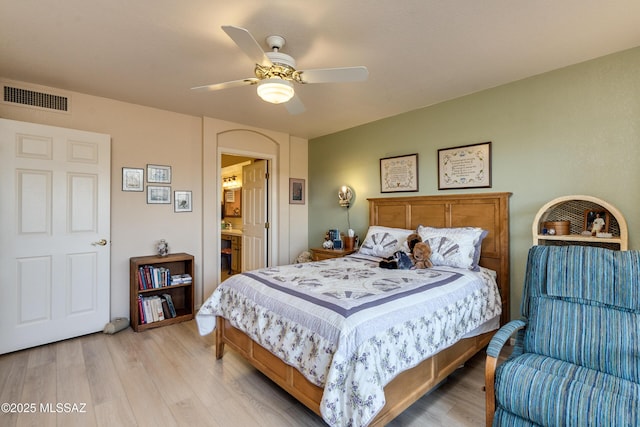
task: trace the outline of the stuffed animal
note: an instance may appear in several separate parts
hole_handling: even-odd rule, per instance
[[[422,241],[421,237],[416,233],[412,233],[407,238],[407,245],[410,251],[409,255],[404,251],[397,251],[392,256],[385,258],[378,263],[381,268],[392,269],[423,269],[433,267],[430,258],[432,252],[428,243]]]
[[[408,253],[409,251],[410,255],[413,251],[415,244],[422,241],[422,239],[419,234],[415,233],[413,233],[408,236],[406,241],[408,249]]]
[[[413,263],[410,257],[403,251],[396,251],[392,256],[382,259],[379,263],[379,267],[387,269],[410,269],[413,267]]]
[[[432,251],[429,244],[421,241],[415,244],[413,248],[412,254],[413,258],[413,263],[416,269],[420,269],[429,268],[433,266],[433,265],[430,259]]]

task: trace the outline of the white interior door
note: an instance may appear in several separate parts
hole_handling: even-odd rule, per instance
[[[0,119],[0,302],[0,354],[102,330],[109,320],[110,304],[110,139],[108,135]]]
[[[243,167],[242,207],[243,211],[242,264],[242,271],[248,271],[267,266],[267,233],[268,213],[267,183],[268,161],[262,160]]]

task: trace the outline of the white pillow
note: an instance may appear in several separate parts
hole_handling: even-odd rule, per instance
[[[411,230],[379,226],[370,226],[366,236],[359,250],[360,254],[385,258],[393,255],[396,251],[401,250],[408,236],[415,231]]]
[[[482,241],[488,233],[486,230],[476,227],[442,228],[426,227],[421,225],[417,227],[417,232],[423,240],[429,244],[432,250],[431,261],[434,265],[448,266],[476,271],[479,271],[478,260],[479,262]]]

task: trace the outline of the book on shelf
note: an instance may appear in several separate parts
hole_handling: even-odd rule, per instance
[[[143,306],[143,297],[139,295],[138,298],[138,305],[140,324],[148,323],[146,321],[145,314]]]
[[[169,269],[162,267],[155,267],[150,265],[147,265],[139,267],[138,272],[139,289],[142,290],[162,288],[171,285],[172,277]]]
[[[167,301],[166,302],[166,297],[162,296],[160,297],[162,309],[164,317],[164,319],[168,319],[173,317],[170,312]]]
[[[167,305],[169,309],[170,314],[172,318],[177,316],[177,315],[173,301],[171,295],[167,293],[166,293],[162,295],[165,298]]]
[[[165,320],[164,314],[161,301],[159,296],[153,296],[152,298],[151,296],[153,306],[157,317],[157,320],[160,321]]]

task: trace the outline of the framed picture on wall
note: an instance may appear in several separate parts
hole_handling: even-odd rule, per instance
[[[174,191],[174,212],[192,212],[192,191]]]
[[[167,166],[148,164],[147,167],[147,183],[154,183],[167,184],[171,183],[171,166]]]
[[[147,204],[171,204],[171,187],[167,186],[147,186]]]
[[[305,204],[305,179],[289,178],[289,204]]]
[[[136,168],[122,167],[122,191],[129,191],[140,192],[144,191],[144,170],[140,168]]]
[[[438,150],[438,189],[487,188],[491,188],[491,142],[462,146]]]
[[[394,192],[413,192],[418,191],[418,154],[412,154],[410,155],[400,156],[384,158],[380,159],[380,173],[381,193]]]

